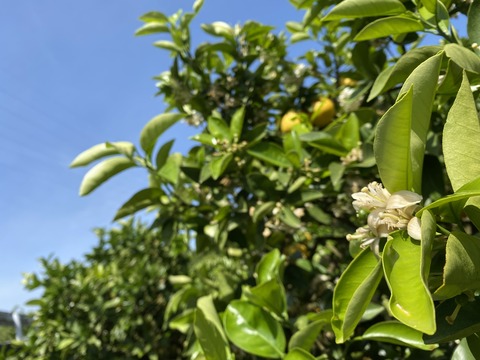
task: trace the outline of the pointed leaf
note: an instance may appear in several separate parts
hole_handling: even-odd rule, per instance
[[[232,358],[227,338],[215,308],[212,297],[211,295],[199,298],[197,302],[197,308],[195,312],[194,328],[195,334],[203,350],[206,360],[212,360],[223,359],[227,360]]]
[[[165,113],[167,114],[162,114],[155,117],[146,124],[142,130],[140,136],[140,145],[147,155],[147,156],[151,156],[154,147],[157,140],[160,135],[174,124],[185,116],[184,114],[170,113]]]
[[[256,304],[270,311],[280,317],[285,319],[289,318],[286,312],[287,308],[285,290],[283,284],[279,280],[277,276],[276,278],[269,280],[249,289],[249,291],[245,293],[247,299]]]
[[[221,176],[222,176],[225,171],[232,160],[233,158],[233,153],[227,153],[213,159],[210,165],[211,165],[211,171],[212,177],[215,181],[216,180]]]
[[[364,312],[371,300],[383,275],[382,270],[381,263],[370,249],[367,248],[357,255],[347,268],[340,278],[334,290],[332,326],[335,334],[337,343],[343,343],[352,335]]]
[[[207,125],[209,131],[216,139],[221,140],[226,140],[229,142],[233,141],[232,140],[232,134],[226,122],[222,119],[218,117],[216,117],[212,116],[208,118]]]
[[[468,37],[470,42],[480,44],[480,1],[472,1],[468,13],[467,27],[467,31]]]
[[[262,220],[266,215],[271,213],[271,212],[275,206],[275,202],[271,201],[269,201],[256,206],[252,217],[253,222],[256,223],[260,220]]]
[[[286,355],[283,359],[284,360],[315,360],[316,358],[307,351],[303,349],[299,348],[292,348]]]
[[[364,17],[370,17],[401,14],[407,10],[399,0],[344,0],[334,7],[322,20],[325,21],[352,19]]]
[[[262,142],[257,144],[256,144],[247,150],[248,154],[256,158],[264,161],[270,164],[275,165],[281,167],[288,167],[292,165],[286,156],[282,148],[278,145],[274,143],[270,142]]]
[[[173,139],[162,145],[157,154],[156,159],[156,165],[157,169],[158,169],[162,168],[165,164],[168,158],[171,149],[175,140]]]
[[[144,25],[135,32],[135,36],[148,35],[158,33],[163,33],[168,32],[170,31],[169,26],[165,23],[153,22],[149,22]]]
[[[174,153],[169,156],[164,165],[158,172],[158,175],[169,182],[175,185],[177,184],[181,169],[180,169],[182,162],[182,155],[179,153]]]
[[[310,350],[314,344],[321,331],[324,327],[329,325],[331,320],[332,314],[331,310],[325,310],[325,318],[314,321],[309,324],[301,329],[294,333],[289,342],[288,347],[291,351],[294,348],[301,348],[305,350]]]
[[[444,48],[446,55],[450,58],[458,65],[467,71],[478,74],[480,74],[480,57],[470,50],[458,44],[451,43],[445,45]]]
[[[176,52],[182,52],[182,48],[170,41],[165,40],[161,40],[153,43],[154,46],[164,49]]]
[[[88,194],[94,190],[99,186],[112,177],[122,171],[131,167],[136,166],[135,162],[127,158],[123,157],[117,157],[105,160],[96,165],[86,173],[84,177],[80,186],[80,197]]]
[[[448,299],[467,291],[475,291],[480,289],[480,239],[460,231],[453,231],[448,238],[446,248],[446,259],[443,277],[443,285],[437,289],[434,294],[435,298],[441,300]]]
[[[377,164],[381,179],[386,189],[392,193],[402,190],[411,190],[413,186],[413,179],[411,161],[410,143],[413,99],[413,88],[411,87],[409,91],[403,94],[397,101],[382,117],[377,125],[376,136],[374,142],[374,151]]]
[[[245,115],[245,107],[243,107],[239,109],[233,114],[232,119],[230,125],[230,131],[233,136],[234,140],[234,142],[238,142],[240,140],[243,128],[244,119]]]
[[[129,142],[113,142],[111,143],[108,142],[104,143],[98,144],[86,150],[81,153],[74,159],[70,165],[70,167],[74,167],[85,166],[99,159],[112,155],[116,155],[123,154],[128,156],[132,156],[135,150],[135,146]]]
[[[126,202],[125,202],[117,212],[113,220],[115,221],[126,216],[132,215],[141,210],[148,207],[160,203],[160,196],[164,193],[158,188],[148,188],[139,191],[135,194]]]
[[[433,334],[436,330],[435,319],[435,311],[433,301],[430,293],[424,281],[421,266],[421,261],[422,249],[420,242],[414,241],[403,231],[391,233],[392,239],[387,242],[382,255],[385,277],[391,291],[391,295],[389,303],[390,310],[394,316],[404,324],[422,332],[429,334]]]
[[[425,350],[432,350],[439,346],[435,344],[425,344],[422,338],[423,333],[396,321],[386,321],[375,324],[365,331],[365,332],[362,336],[355,339],[356,340],[371,340],[391,343],[403,346],[407,346]]]
[[[234,300],[226,308],[223,318],[223,322],[226,333],[228,337],[236,346],[245,351],[252,354],[269,358],[283,358],[286,344],[285,334],[279,322],[274,319],[270,314],[261,308],[246,301],[238,300]]]
[[[392,17],[383,18],[373,21],[366,26],[355,36],[354,41],[362,41],[369,40],[400,34],[412,32],[421,31],[424,29],[423,24],[418,20],[402,16],[390,16]]]
[[[269,281],[276,278],[281,278],[281,274],[280,272],[283,261],[283,257],[278,249],[275,249],[264,255],[256,267],[256,272],[257,284],[261,284]]]
[[[480,124],[473,96],[468,79],[464,72],[462,84],[455,100],[448,114],[443,133],[443,147],[445,166],[454,191],[457,190],[465,184],[479,177],[480,177],[480,163],[478,160],[480,157]]]
[[[468,343],[466,339],[462,339],[456,348],[452,356],[451,360],[476,360],[479,359],[475,357],[470,350]]]

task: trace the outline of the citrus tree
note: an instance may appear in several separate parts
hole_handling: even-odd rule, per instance
[[[161,318],[163,328],[182,335],[183,342],[169,345],[179,349],[178,357],[193,359],[235,359],[268,358],[286,359],[405,358],[479,358],[480,318],[478,292],[480,285],[480,162],[480,126],[476,108],[480,78],[480,3],[455,0],[402,1],[398,0],[290,0],[297,10],[304,12],[303,21],[286,23],[286,32],[275,32],[272,27],[251,21],[233,26],[222,22],[201,25],[212,40],[198,45],[191,42],[190,25],[201,9],[203,1],[195,1],[192,12],[146,13],[137,34],[161,36],[154,45],[171,53],[172,66],[156,77],[159,93],[169,108],[143,126],[138,143],[110,142],[95,145],[73,159],[72,168],[99,162],[84,175],[79,194],[87,195],[115,175],[131,167],[144,167],[149,184],[125,200],[115,215],[115,221],[148,209],[158,214],[149,229],[173,258],[187,253],[187,267],[166,266],[171,293]],[[173,140],[164,141],[163,132],[182,120],[199,130],[191,139],[197,143],[185,154],[171,152]],[[55,350],[70,358],[81,346],[68,329],[55,333]],[[133,310],[118,292],[110,292],[101,299],[121,313]],[[112,344],[112,329],[100,326],[106,337],[89,332],[99,352]],[[468,37],[461,38],[450,19],[462,17]],[[131,357],[158,358],[158,352],[129,353]],[[292,54],[292,44],[301,42],[304,52]],[[47,324],[38,321],[31,328],[42,329]],[[151,350],[158,340],[148,337]]]

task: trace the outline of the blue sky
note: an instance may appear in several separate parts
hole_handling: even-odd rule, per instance
[[[190,9],[194,0],[93,0],[71,1],[49,0],[5,1],[0,14],[0,41],[2,52],[0,59],[0,221],[2,250],[0,264],[0,310],[8,311],[39,294],[26,292],[21,284],[22,273],[40,271],[38,259],[52,254],[64,261],[78,259],[96,243],[92,228],[112,226],[111,220],[117,208],[134,193],[147,185],[146,175],[140,170],[127,171],[102,186],[89,196],[80,198],[77,191],[86,168],[69,169],[68,165],[78,153],[97,143],[124,140],[138,143],[139,132],[145,123],[164,109],[161,99],[154,97],[155,89],[152,77],[169,68],[170,61],[166,53],[150,45],[156,37],[134,37],[133,33],[141,24],[137,17],[153,9],[171,14],[179,8]],[[300,20],[302,14],[294,10],[287,0],[207,0],[193,28],[198,30],[199,24],[222,20],[233,24],[251,19],[282,28],[286,20]],[[188,147],[187,137],[195,132],[182,126],[164,135],[166,139],[177,138],[175,151],[185,151]],[[193,31],[194,41],[202,41],[199,31]]]

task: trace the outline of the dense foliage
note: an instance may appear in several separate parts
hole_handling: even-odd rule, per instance
[[[28,278],[29,288],[44,288],[44,295],[33,303],[40,306],[23,352],[27,358],[124,358],[253,359],[257,358],[306,359],[340,359],[473,358],[479,355],[480,241],[477,236],[480,223],[480,127],[476,106],[480,76],[480,2],[441,0],[406,1],[394,0],[290,0],[297,10],[306,12],[302,22],[287,22],[288,35],[253,21],[233,26],[220,22],[202,25],[202,30],[213,37],[211,43],[191,44],[190,24],[202,7],[202,0],[196,0],[192,10],[168,16],[158,11],[145,14],[138,35],[162,34],[155,45],[168,51],[173,59],[171,68],[157,76],[158,91],[170,108],[150,121],[141,130],[139,146],[128,142],[101,143],[80,154],[72,163],[73,168],[102,160],[86,173],[79,192],[85,196],[116,174],[132,167],[144,167],[150,184],[127,200],[114,216],[117,221],[147,208],[158,215],[148,229],[131,223],[100,235],[101,243],[84,262],[64,265],[53,259],[44,260],[45,275]],[[160,142],[162,133],[182,119],[199,129],[188,154],[170,153],[174,141]],[[449,19],[455,15],[466,18],[468,39],[461,39]],[[307,50],[293,58],[290,45],[301,41]],[[428,32],[439,45],[423,45],[422,38]]]

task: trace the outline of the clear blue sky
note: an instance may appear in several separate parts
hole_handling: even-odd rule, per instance
[[[78,197],[79,186],[86,169],[69,169],[68,165],[77,154],[89,147],[101,142],[126,140],[138,143],[139,132],[145,123],[164,109],[161,99],[154,97],[155,90],[153,76],[169,68],[170,62],[166,53],[150,45],[156,37],[134,37],[133,33],[141,24],[137,17],[153,9],[171,14],[179,8],[190,9],[194,0],[85,0],[79,1],[51,0],[5,1],[0,14],[0,41],[2,54],[0,58],[0,239],[2,248],[0,262],[0,310],[10,311],[36,295],[25,291],[21,285],[22,273],[40,271],[38,259],[53,254],[65,262],[73,258],[80,259],[97,241],[91,230],[96,227],[112,226],[111,220],[117,208],[135,192],[147,186],[146,175],[140,170],[126,171],[85,198]],[[197,30],[200,23],[222,20],[233,24],[252,19],[282,28],[286,20],[300,20],[302,14],[294,10],[287,0],[206,0],[201,13],[194,25]],[[176,137],[176,151],[185,151],[188,145],[186,138],[195,132],[185,127],[165,134],[165,140]],[[202,41],[199,31],[193,31],[194,41]]]

